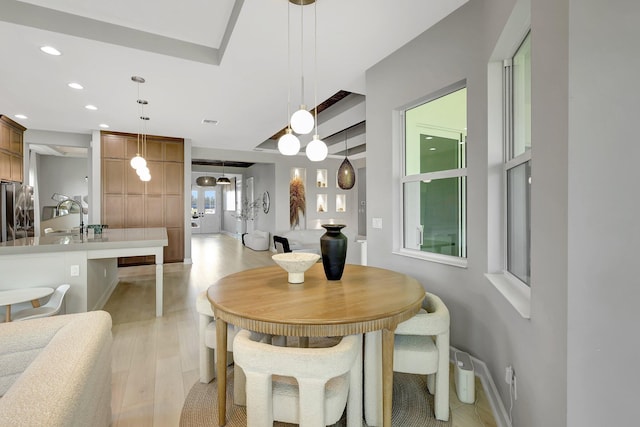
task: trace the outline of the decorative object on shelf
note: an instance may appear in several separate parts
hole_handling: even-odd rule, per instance
[[[304,282],[304,272],[307,270],[320,259],[320,255],[314,253],[300,252],[290,252],[286,253],[281,253],[273,255],[272,258],[278,265],[288,272],[288,282],[292,284],[299,284]]]
[[[327,169],[317,169],[316,173],[317,175],[317,187],[320,188],[327,187]]]
[[[353,167],[348,159],[348,152],[347,135],[348,131],[345,129],[345,158],[340,166],[338,170],[337,179],[339,188],[346,190],[352,189],[355,183],[355,172]]]
[[[299,168],[295,168],[292,175],[289,186],[290,186],[290,225],[291,229],[300,228],[301,217],[306,216],[306,198],[304,181],[301,176],[301,172]]]
[[[131,159],[130,164],[136,171],[137,174],[142,181],[149,181],[151,178],[150,171],[147,165],[146,159],[143,157],[146,153],[146,122],[150,118],[144,115],[144,106],[148,104],[148,101],[140,98],[140,84],[145,83],[145,78],[138,76],[132,76],[131,80],[137,84],[137,91],[138,96],[136,101],[139,106],[139,118],[143,121],[143,125],[141,127],[141,131],[137,136],[137,144],[136,155]]]
[[[346,198],[345,194],[336,194],[336,212],[345,212],[346,210]]]
[[[278,141],[278,149],[281,154],[290,156],[295,155],[300,151],[300,142],[298,137],[293,134],[289,120],[291,116],[290,108],[291,104],[291,86],[290,82],[291,78],[291,56],[290,52],[291,48],[290,37],[290,4],[288,1],[287,6],[288,10],[287,17],[288,30],[287,39],[288,69],[288,76],[287,80],[288,82],[287,105],[287,122],[288,120],[287,128],[284,135],[281,136]]]
[[[224,162],[222,162],[222,175],[221,177],[217,179],[217,184],[222,185],[228,185],[230,184],[230,180],[224,174]]]
[[[209,187],[216,186],[217,181],[215,177],[211,176],[201,176],[196,179],[196,184],[199,186],[205,187]]]
[[[262,205],[263,211],[266,215],[269,212],[270,208],[270,197],[268,191],[266,191],[263,193],[262,200]]]
[[[348,239],[340,230],[347,225],[341,224],[321,224],[327,232],[320,237],[320,242],[323,266],[327,280],[340,280],[342,276],[344,269],[346,257]]]

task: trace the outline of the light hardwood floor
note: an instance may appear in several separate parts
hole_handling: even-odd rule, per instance
[[[193,236],[192,241],[192,265],[177,263],[164,265],[164,317],[155,318],[155,266],[126,267],[119,269],[119,283],[104,308],[113,318],[112,426],[151,427],[178,427],[182,404],[192,386],[198,379],[198,320],[195,304],[196,295],[218,279],[234,272],[256,267],[273,265],[270,251],[256,252],[242,246],[240,241],[224,234]],[[457,399],[452,376],[450,402],[454,427],[496,426],[479,380],[476,379],[476,405],[463,404]]]

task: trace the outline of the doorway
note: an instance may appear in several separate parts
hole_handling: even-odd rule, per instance
[[[208,234],[220,232],[221,220],[220,210],[218,207],[218,190],[214,187],[200,187],[193,184],[191,194],[191,222],[192,234]]]

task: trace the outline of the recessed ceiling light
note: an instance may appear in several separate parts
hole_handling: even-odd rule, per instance
[[[61,54],[61,52],[55,48],[51,46],[42,46],[40,49],[41,51],[50,55],[56,56],[60,56]]]
[[[84,88],[81,84],[74,82],[68,83],[68,85],[71,88],[79,90],[84,89]]]
[[[15,117],[21,119],[27,119],[28,117],[26,115],[22,114],[15,114],[14,118]]]
[[[102,128],[109,128],[109,125],[105,124],[100,124],[99,127]]]
[[[433,139],[433,137],[431,136],[427,136],[426,139],[429,140]]]
[[[434,147],[429,148],[430,151],[434,151],[437,149]]]
[[[203,119],[202,122],[202,124],[208,124],[217,125],[218,123],[218,121],[217,120],[209,119]]]
[[[98,108],[96,106],[89,104],[90,105],[86,105],[85,108],[91,110],[97,110]]]

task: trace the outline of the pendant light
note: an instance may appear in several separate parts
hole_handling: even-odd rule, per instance
[[[136,171],[140,168],[146,167],[146,162],[145,158],[140,155],[140,142],[141,136],[139,132],[137,139],[137,146],[136,155],[131,159],[130,164]],[[137,83],[138,97],[137,103],[141,106],[144,101],[145,104],[147,102],[141,99],[140,98],[140,84],[145,82],[145,78],[138,76],[132,76],[131,80]],[[140,110],[141,107],[139,109],[140,114],[143,114]]]
[[[301,6],[301,47],[300,59],[301,67],[300,66],[301,74],[301,102],[300,109],[293,113],[290,120],[291,127],[297,134],[309,134],[313,129],[314,123],[314,119],[310,112],[306,110],[306,106],[304,103],[304,63],[303,59],[304,47],[304,8],[305,2],[298,0],[289,0],[293,3]]]
[[[141,115],[139,119],[143,121],[143,131],[141,139],[142,141],[142,152],[143,156],[147,155],[146,150],[146,145],[147,147],[146,141],[147,137],[146,126],[146,122],[150,120],[149,116],[145,116],[143,111],[143,115]],[[146,164],[144,166],[135,170],[141,181],[147,182],[151,180],[150,170]],[[142,105],[146,105],[148,103],[142,99]]]
[[[278,149],[282,155],[292,156],[297,154],[300,149],[300,142],[297,136],[293,134],[290,124],[288,124],[284,135],[279,138],[278,143]],[[288,1],[287,5],[288,11],[287,10],[288,30],[287,38],[288,44],[287,50],[288,56],[288,80],[287,115],[288,120],[290,116],[291,92],[291,86],[290,82],[291,76],[290,43],[290,4]]]
[[[328,147],[320,138],[318,134],[317,105],[317,79],[318,75],[317,70],[317,1],[314,4],[314,54],[315,56],[314,61],[315,75],[314,98],[314,102],[316,106],[314,110],[315,114],[315,133],[311,142],[306,146],[306,154],[309,160],[315,162],[322,161],[327,158],[328,151]]]
[[[211,176],[201,176],[196,179],[196,183],[198,186],[205,187],[211,187],[216,186],[217,181],[215,177]]]
[[[339,188],[346,190],[352,189],[355,183],[355,172],[353,167],[348,159],[348,146],[347,142],[348,138],[347,135],[349,130],[345,129],[345,158],[338,170],[337,180]]]
[[[224,175],[224,162],[222,162],[222,175],[221,177],[217,179],[217,184],[222,185],[228,185],[230,184],[230,180]]]

